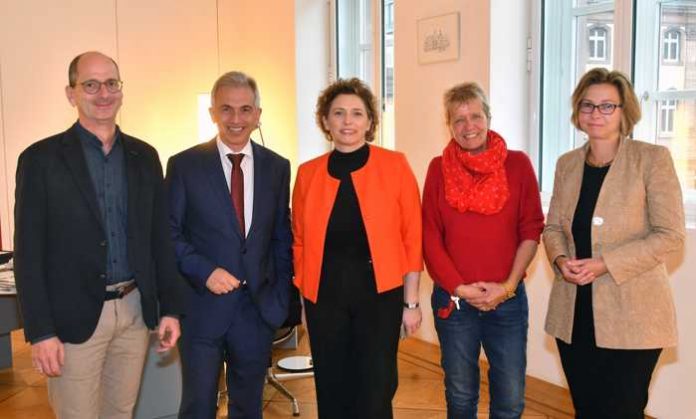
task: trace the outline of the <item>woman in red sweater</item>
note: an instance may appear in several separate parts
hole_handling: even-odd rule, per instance
[[[451,88],[444,96],[446,119],[452,138],[441,155],[431,161],[425,182],[423,201],[423,221],[424,257],[428,271],[435,283],[432,299],[436,328],[440,342],[445,380],[448,418],[476,418],[479,393],[479,354],[482,346],[489,362],[490,418],[520,418],[524,409],[528,308],[523,279],[525,271],[535,254],[544,223],[536,177],[528,157],[523,152],[507,150],[505,141],[499,134],[489,129],[491,117],[486,95],[477,83],[464,83]]]

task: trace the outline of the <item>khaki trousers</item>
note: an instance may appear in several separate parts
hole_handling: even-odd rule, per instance
[[[85,342],[80,344],[65,344],[65,360],[61,376],[48,379],[48,389],[49,401],[58,419],[130,419],[137,399],[143,367],[148,347],[148,330],[142,319],[139,291],[136,289],[121,299],[106,301],[94,334]]]

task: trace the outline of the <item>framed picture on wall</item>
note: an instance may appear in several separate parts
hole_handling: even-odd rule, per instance
[[[445,61],[457,60],[459,56],[460,26],[460,18],[457,12],[442,15],[420,19],[417,23],[418,60],[419,64],[427,64]]]

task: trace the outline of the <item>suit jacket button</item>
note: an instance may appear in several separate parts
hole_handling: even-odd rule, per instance
[[[106,279],[106,274],[103,273],[99,275],[99,278],[102,279]]]
[[[107,242],[108,241],[105,240],[101,241],[99,245],[102,247],[106,247],[107,246]]]
[[[241,250],[241,254],[243,254],[243,255],[247,253],[247,249],[246,248],[242,248]]]

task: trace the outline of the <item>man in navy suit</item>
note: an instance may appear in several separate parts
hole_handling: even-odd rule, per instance
[[[219,371],[224,360],[227,364],[228,412],[230,418],[261,418],[263,385],[275,329],[282,324],[287,316],[292,275],[291,236],[289,221],[289,161],[250,140],[250,134],[258,127],[261,112],[259,92],[255,80],[241,72],[229,72],[219,78],[212,89],[210,114],[219,131],[215,139],[177,154],[169,160],[166,180],[169,194],[171,227],[180,271],[190,282],[187,316],[182,319],[182,337],[180,342],[183,370],[183,393],[179,418],[215,418]]]

